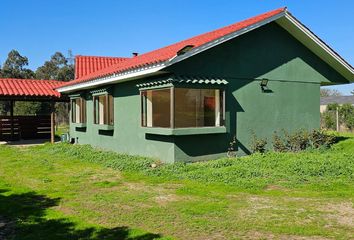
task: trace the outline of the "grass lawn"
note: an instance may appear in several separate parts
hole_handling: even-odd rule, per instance
[[[163,165],[154,169],[149,167],[153,159],[137,157],[96,150],[88,146],[60,144],[21,148],[0,146],[0,238],[19,239],[126,239],[134,240],[167,239],[354,239],[354,136],[348,135],[329,150],[319,150],[300,153],[271,153],[192,164]]]

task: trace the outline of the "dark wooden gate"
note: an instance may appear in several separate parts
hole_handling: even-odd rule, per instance
[[[30,139],[39,139],[50,138],[51,134],[51,115],[41,115],[39,116],[14,116],[11,120],[11,116],[0,116],[0,140],[5,141],[11,140]]]

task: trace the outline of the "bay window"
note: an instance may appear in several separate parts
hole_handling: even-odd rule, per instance
[[[169,87],[171,88],[155,89],[141,91],[142,115],[142,126],[147,127],[177,128],[217,127],[224,125],[224,91],[221,89],[207,89],[185,88],[181,88]]]
[[[86,101],[84,98],[80,97],[76,98],[71,99],[71,119],[72,123],[86,123]]]
[[[104,125],[114,125],[114,105],[113,96],[109,94],[105,94],[103,95],[99,95],[93,96],[94,110],[94,122],[95,124]]]

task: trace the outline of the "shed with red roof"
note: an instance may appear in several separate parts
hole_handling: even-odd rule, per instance
[[[14,116],[14,101],[42,101],[54,103],[59,102],[68,101],[68,98],[60,93],[55,89],[63,84],[63,82],[52,80],[17,79],[11,78],[0,78],[0,101],[4,101],[9,102],[10,108],[10,115],[0,115],[0,141],[9,140],[31,139],[42,138],[50,138],[53,143],[54,139],[54,109],[53,107],[51,115],[31,116]]]
[[[71,117],[70,132],[72,139],[79,143],[88,144],[125,153],[149,156],[168,162],[207,160],[225,156],[232,141],[236,139],[234,149],[240,155],[250,153],[251,135],[270,140],[274,131],[285,129],[290,132],[301,128],[309,130],[319,128],[319,94],[321,85],[344,84],[354,81],[354,68],[284,8],[280,8],[222,28],[146,53],[130,58],[76,57],[76,79],[60,86],[57,90],[71,98]]]

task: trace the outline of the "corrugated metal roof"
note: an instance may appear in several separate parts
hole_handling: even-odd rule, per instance
[[[44,80],[22,79],[4,78],[0,78],[0,96],[15,96],[38,97],[51,97],[60,98],[61,94],[53,89],[63,84],[63,82],[52,80]]]
[[[337,96],[321,97],[320,101],[320,105],[326,105],[335,103],[340,104],[345,104],[347,103],[354,104],[354,95],[352,96]]]
[[[170,76],[169,78],[154,81],[137,84],[136,86],[140,88],[146,87],[150,87],[162,85],[170,83],[173,84],[197,84],[210,85],[208,84],[215,85],[225,85],[229,82],[224,79],[211,77],[191,76]]]
[[[175,56],[179,50],[188,45],[193,45],[195,48],[232,33],[248,27],[257,23],[261,22],[278,14],[285,11],[287,8],[281,8],[274,10],[248,19],[225,27],[206,33],[202,34],[180,42],[143,54],[136,57],[130,58],[117,64],[111,66],[91,73],[69,82],[61,87],[73,85],[84,82],[94,79],[122,72],[124,71],[147,66],[164,62],[170,59]]]

